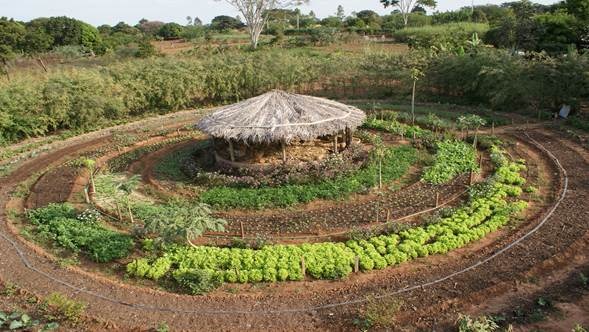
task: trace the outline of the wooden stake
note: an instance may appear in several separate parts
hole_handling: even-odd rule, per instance
[[[117,213],[119,221],[122,221],[122,215],[119,203],[117,201],[116,205]]]
[[[41,58],[39,56],[37,59],[38,62],[46,73],[48,72],[47,68],[45,64]]]
[[[338,134],[335,134],[334,137],[334,153],[338,154]]]
[[[89,204],[90,202],[90,200],[88,192],[88,187],[84,187],[84,192],[85,200],[86,204]]]
[[[495,135],[495,124],[496,123],[492,122],[492,126],[491,131],[492,131],[492,135]]]
[[[388,208],[386,211],[386,222],[388,223],[390,219],[390,211]]]
[[[355,256],[354,267],[354,271],[355,273],[359,272],[359,256]]]
[[[470,172],[469,185],[472,185],[473,183],[474,172],[472,171]]]
[[[436,194],[436,202],[435,204],[436,208],[439,207],[440,201],[440,195],[438,191]]]
[[[129,215],[130,217],[131,223],[135,224],[134,223],[134,219],[133,214],[131,210],[129,203],[127,206]]]
[[[240,221],[241,235],[242,239],[245,238],[245,234],[243,222]]]
[[[228,140],[229,146],[229,148],[230,158],[233,163],[235,160],[234,148],[233,143],[231,139]]]

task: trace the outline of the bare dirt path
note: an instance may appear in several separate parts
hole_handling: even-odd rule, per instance
[[[579,151],[572,147],[575,143],[558,137],[554,132],[535,129],[530,131],[530,136],[539,141],[560,160],[570,179],[569,189],[554,214],[546,220],[540,215],[533,217],[515,229],[507,229],[477,243],[444,256],[435,256],[381,271],[355,275],[344,281],[322,281],[246,286],[239,288],[238,294],[231,294],[222,290],[205,297],[182,296],[120,283],[105,277],[94,275],[75,267],[60,268],[38,248],[14,234],[14,227],[7,222],[5,207],[11,189],[30,175],[77,152],[100,142],[92,141],[57,150],[24,164],[8,179],[0,180],[0,279],[12,282],[40,296],[58,291],[88,303],[88,315],[123,330],[134,328],[152,328],[165,321],[175,330],[350,330],[351,319],[368,294],[386,295],[392,294],[403,301],[403,309],[399,316],[400,324],[413,327],[443,329],[462,310],[476,312],[485,308],[474,305],[506,293],[520,296],[512,287],[526,274],[544,275],[575,263],[570,258],[587,250],[587,240],[585,235],[589,229],[589,206],[580,202],[589,202],[589,163]],[[482,265],[477,264],[524,236],[528,236],[521,243]],[[562,180],[560,170],[544,155],[544,163],[552,168],[557,183]],[[534,232],[529,234],[543,219],[546,223]]]

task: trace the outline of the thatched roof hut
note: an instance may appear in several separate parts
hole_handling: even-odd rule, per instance
[[[278,90],[274,90],[262,95],[231,105],[223,107],[203,119],[197,124],[197,128],[209,134],[213,137],[249,143],[272,143],[277,142],[288,143],[301,140],[311,140],[321,136],[334,135],[344,131],[348,132],[360,126],[365,120],[366,114],[357,108],[323,98],[293,94]]]

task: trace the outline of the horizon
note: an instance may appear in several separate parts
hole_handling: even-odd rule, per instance
[[[54,1],[50,3],[43,0],[22,0],[16,3],[11,2],[10,7],[3,9],[2,16],[25,22],[39,17],[66,16],[81,20],[96,26],[105,24],[114,25],[121,21],[131,25],[138,23],[143,18],[153,21],[174,22],[185,25],[187,16],[200,18],[206,25],[215,17],[220,15],[239,16],[238,12],[224,1],[210,0],[195,1],[187,0],[129,0],[125,1],[105,0],[99,3],[86,1],[64,0]],[[371,0],[370,2],[354,0],[342,0],[335,2],[324,0],[311,0],[309,5],[304,5],[292,8],[299,8],[305,13],[312,11],[321,19],[335,14],[338,5],[343,5],[347,17],[353,12],[363,10],[372,10],[381,15],[386,15],[392,12],[393,8],[384,8],[378,0]],[[428,10],[429,14],[436,11],[444,12],[457,9],[471,5],[471,0],[460,0],[458,1],[439,1],[438,6],[435,10]],[[475,5],[500,4],[509,1],[478,1],[474,0]],[[532,2],[546,5],[560,2],[553,0],[540,0]],[[0,0],[4,8],[9,0]],[[114,11],[117,15],[110,15]]]

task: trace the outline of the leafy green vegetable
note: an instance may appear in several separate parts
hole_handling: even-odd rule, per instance
[[[466,172],[478,170],[478,166],[476,158],[476,152],[473,147],[463,142],[446,140],[437,144],[437,152],[435,158],[435,162],[433,166],[427,169],[423,175],[422,180],[434,184],[444,184],[451,180],[458,175]]]
[[[306,203],[316,199],[341,199],[347,197],[351,194],[372,188],[378,185],[378,162],[372,160],[366,167],[350,175],[313,184],[293,185],[287,185],[279,187],[265,188],[243,188],[221,187],[211,189],[203,193],[200,197],[200,201],[219,209],[238,208],[259,209],[291,206],[302,203]],[[401,177],[417,159],[417,154],[415,148],[404,146],[402,147],[390,148],[386,150],[383,160],[382,176],[384,181],[391,181]]]
[[[494,176],[490,181],[487,188],[472,195],[468,204],[453,211],[451,215],[433,224],[407,229],[394,234],[376,236],[367,240],[350,240],[345,243],[323,243],[292,245],[268,245],[258,250],[233,248],[172,246],[165,251],[162,256],[154,260],[145,258],[136,260],[127,266],[128,275],[150,278],[156,280],[169,274],[176,276],[203,270],[215,280],[222,282],[240,283],[264,281],[269,282],[290,280],[294,281],[303,279],[302,260],[307,274],[316,279],[337,279],[346,277],[352,272],[357,256],[361,271],[381,269],[420,257],[436,254],[443,254],[478,240],[507,224],[511,216],[526,208],[527,203],[522,201],[510,202],[510,197],[517,197],[521,192],[521,185],[526,181],[518,174],[526,167],[517,163],[496,159],[501,161]],[[495,148],[495,153],[503,155],[501,150]]]

